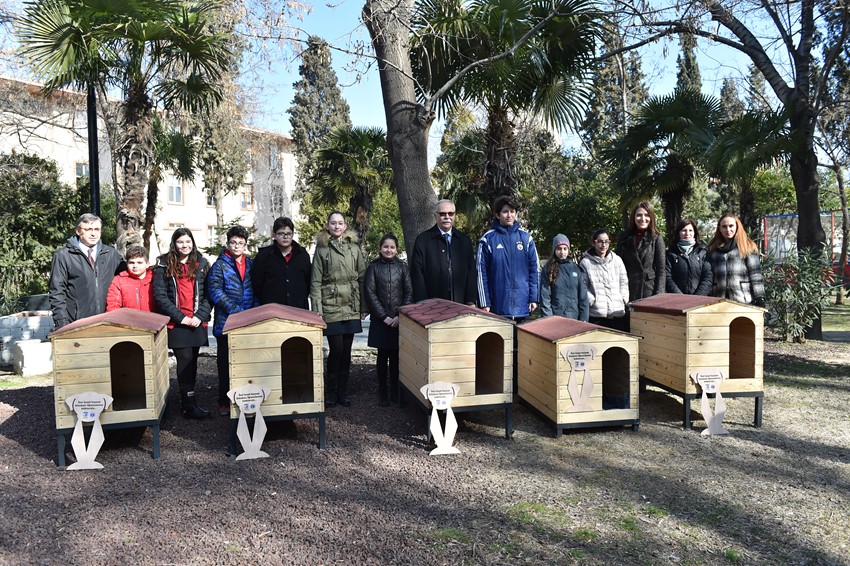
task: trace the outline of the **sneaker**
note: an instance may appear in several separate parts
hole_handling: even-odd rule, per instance
[[[226,403],[222,403],[220,404],[219,405],[219,412],[221,416],[230,416],[230,405]]]

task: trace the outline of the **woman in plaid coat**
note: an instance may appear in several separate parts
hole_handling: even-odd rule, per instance
[[[765,303],[764,282],[760,267],[760,260],[757,246],[746,234],[739,218],[735,214],[727,213],[719,220],[715,234],[709,244],[709,256],[713,273],[713,283],[710,295],[729,299],[743,303],[764,307]]]

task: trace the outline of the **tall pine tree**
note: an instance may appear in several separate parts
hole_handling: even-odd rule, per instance
[[[299,68],[300,80],[294,83],[295,93],[291,106],[287,111],[290,115],[295,156],[297,160],[297,169],[298,185],[295,197],[302,197],[310,190],[306,183],[314,171],[313,153],[324,145],[333,129],[340,126],[351,126],[349,105],[342,96],[337,77],[331,65],[331,55],[327,42],[316,36],[308,37],[307,48],[302,54],[302,62]]]
[[[581,137],[591,153],[594,156],[613,139],[626,133],[633,115],[648,96],[648,92],[641,67],[641,59],[637,51],[629,51],[615,56],[604,58],[594,70],[593,90],[589,108],[581,127]],[[622,37],[614,30],[606,36],[603,48],[604,53],[610,52],[623,46]]]
[[[770,104],[765,81],[764,76],[752,63],[748,68],[749,75],[748,78],[748,93],[746,99],[746,109],[751,110],[762,111],[766,112],[771,110]]]
[[[721,121],[728,122],[742,116],[746,110],[745,104],[740,97],[735,80],[727,77],[723,81],[720,93],[721,113]]]
[[[688,34],[681,34],[680,37],[681,54],[677,57],[677,88],[681,89],[685,88],[689,88],[697,92],[701,91],[702,86],[699,66],[696,57],[696,50],[697,40],[695,36]]]

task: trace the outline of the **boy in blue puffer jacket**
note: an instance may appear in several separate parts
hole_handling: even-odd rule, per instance
[[[228,230],[226,248],[210,269],[206,282],[206,290],[209,298],[215,309],[213,332],[217,343],[218,393],[220,414],[227,417],[230,413],[230,402],[227,396],[229,388],[229,355],[227,338],[222,332],[229,315],[257,306],[258,302],[254,297],[251,280],[252,260],[247,255],[248,230],[241,226],[234,226]]]
[[[491,229],[484,234],[479,241],[477,257],[478,279],[478,301],[481,308],[520,322],[536,309],[539,293],[538,255],[531,235],[516,223],[518,204],[510,197],[504,196],[496,199],[493,209],[495,217]]]

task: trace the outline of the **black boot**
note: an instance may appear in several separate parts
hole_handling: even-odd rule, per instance
[[[349,376],[349,372],[343,371],[338,375],[337,390],[337,401],[340,406],[347,407],[351,407],[351,401],[347,396],[347,392]]]
[[[386,368],[382,368],[378,367],[378,384],[379,406],[384,407],[389,407],[388,389],[387,384]]]
[[[326,409],[336,406],[337,402],[337,375],[333,373],[327,373],[325,380],[325,389],[324,404]]]
[[[184,418],[200,420],[211,418],[210,412],[198,406],[196,402],[194,391],[190,391],[186,392],[181,392],[182,413]]]

